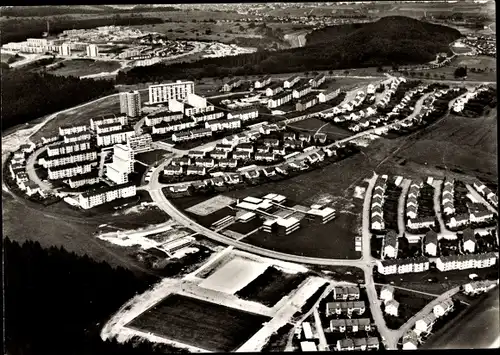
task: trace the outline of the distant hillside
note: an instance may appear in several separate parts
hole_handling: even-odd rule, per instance
[[[328,28],[314,32],[307,37],[307,46],[281,51],[263,51],[230,57],[204,59],[196,62],[167,65],[161,64],[148,67],[136,67],[126,73],[120,72],[116,81],[121,84],[179,79],[189,77],[218,77],[230,75],[247,75],[341,69],[409,64],[419,64],[432,61],[437,53],[450,51],[448,44],[461,37],[460,31],[443,26],[431,24],[400,16],[382,18],[376,22],[359,25],[352,25]]]

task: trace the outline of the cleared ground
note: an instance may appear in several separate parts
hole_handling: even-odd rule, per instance
[[[63,66],[53,70],[49,70],[51,74],[63,76],[73,76],[78,77],[87,75],[96,74],[103,72],[113,72],[121,67],[118,62],[110,61],[98,61],[82,59],[76,59],[74,60],[69,60],[62,62]]]
[[[305,120],[289,124],[288,126],[292,128],[300,129],[302,131],[307,132],[312,134],[318,132],[325,133],[332,139],[341,139],[352,135],[352,133],[347,130],[337,126],[330,123],[326,123],[316,118],[310,118]]]
[[[130,322],[127,327],[136,329],[174,340],[210,351],[221,352],[233,351],[244,343],[256,332],[261,328],[263,323],[267,321],[267,317],[245,312],[204,301],[179,295],[171,295]]]
[[[162,160],[164,156],[165,155],[169,152],[168,151],[160,149],[156,149],[151,151],[137,154],[133,157],[137,160],[147,165],[152,165]]]
[[[476,64],[467,65],[468,70],[467,73],[467,78],[464,82],[471,81],[496,81],[496,65],[495,58],[484,56],[471,57],[463,55],[459,55],[452,60],[450,64],[441,68],[438,68],[421,71],[417,71],[415,77],[416,79],[421,78],[426,78],[427,72],[430,76],[430,78],[435,78],[435,75],[439,76],[444,75],[446,80],[455,80],[454,75],[455,70],[460,66],[464,66],[463,61],[477,60],[481,61]],[[486,69],[486,71],[481,73],[475,73],[470,70],[471,68],[482,69]],[[420,75],[421,72],[423,76]]]
[[[235,199],[222,195],[218,195],[207,200],[197,204],[185,210],[192,213],[201,216],[206,216],[226,207],[235,202]]]
[[[230,294],[233,294],[237,291],[243,288],[266,270],[268,266],[266,264],[259,262],[236,257],[221,267],[214,273],[202,282],[199,286],[206,288]]]

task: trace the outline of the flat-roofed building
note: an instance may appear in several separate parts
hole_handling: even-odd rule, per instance
[[[51,180],[57,180],[65,178],[70,178],[77,175],[88,173],[92,170],[92,166],[96,163],[94,162],[83,162],[79,163],[73,163],[59,166],[51,168],[48,168],[48,178]]]
[[[315,209],[311,208],[307,213],[307,214],[312,216],[316,222],[323,224],[327,223],[333,219],[335,218],[335,211],[334,209],[329,207],[324,207],[326,208],[319,209]]]
[[[157,85],[153,85],[149,86],[149,103],[152,104],[167,102],[173,99],[179,101],[184,100],[188,95],[194,93],[194,82],[190,81],[181,81],[179,80],[174,83],[166,83]]]
[[[124,128],[119,131],[110,132],[99,135],[97,135],[97,145],[102,147],[103,146],[108,146],[110,145],[126,143],[128,138],[135,136],[135,131],[130,128]]]
[[[168,123],[178,121],[184,118],[184,114],[182,111],[180,112],[160,111],[162,112],[157,112],[150,114],[146,116],[144,121],[146,126],[150,127],[158,125],[163,122]]]
[[[87,209],[112,201],[116,199],[123,198],[131,197],[136,195],[136,188],[135,184],[131,183],[125,183],[127,184],[118,185],[114,186],[104,187],[86,192],[79,195],[78,201],[80,206],[85,209]]]
[[[64,143],[72,143],[82,141],[87,141],[91,139],[91,135],[90,132],[86,131],[84,131],[82,132],[70,134],[63,136],[63,139]]]
[[[82,151],[49,157],[39,158],[39,164],[46,168],[51,168],[63,165],[87,161],[93,161],[97,160],[97,151],[92,149],[82,150]]]
[[[93,169],[95,170],[92,170],[88,173],[75,176],[72,177],[65,181],[71,188],[77,188],[83,186],[89,185],[93,185],[99,183],[100,181],[99,173],[97,169]]]
[[[59,129],[59,134],[60,136],[64,136],[77,133],[86,132],[88,129],[89,128],[85,125],[77,125],[75,126],[60,126]]]
[[[462,270],[470,269],[475,268],[484,268],[492,266],[497,263],[497,255],[493,252],[486,252],[488,253],[460,255],[442,256],[436,259],[436,267],[439,271]]]
[[[121,115],[117,116],[114,114],[108,114],[103,116],[95,117],[90,119],[90,129],[94,131],[95,131],[97,126],[104,124],[116,123],[120,123],[122,125],[127,125],[128,123],[128,119],[126,115]]]
[[[187,236],[179,238],[173,240],[166,243],[161,246],[161,249],[165,250],[167,253],[171,254],[181,249],[189,246],[195,242],[195,238],[190,236]]]
[[[137,117],[141,115],[141,99],[139,91],[135,89],[135,91],[120,92],[120,112],[127,115],[129,117]]]

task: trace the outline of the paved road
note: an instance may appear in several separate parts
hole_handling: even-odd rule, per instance
[[[485,205],[490,211],[494,213],[498,213],[498,211],[482,196],[481,196],[475,188],[469,184],[466,184],[466,186],[472,196],[477,200]]]
[[[438,234],[438,239],[445,238],[452,239],[456,239],[456,233],[453,232],[447,229],[443,219],[440,200],[441,202],[442,188],[442,180],[434,180],[432,185],[434,188],[434,194],[433,198],[434,206],[434,210],[440,226],[440,230]]]
[[[318,347],[320,351],[328,351],[329,349],[327,341],[324,332],[317,306],[313,308],[313,313],[315,321],[315,323],[319,338],[319,345]]]
[[[44,182],[39,178],[35,170],[34,164],[37,162],[38,158],[43,152],[47,150],[47,146],[43,146],[31,154],[28,158],[26,162],[26,172],[30,180],[36,183],[44,191],[49,191],[53,189],[52,185],[50,183]]]
[[[401,185],[402,187],[402,191],[398,201],[398,227],[399,231],[398,238],[402,237],[406,229],[405,221],[406,201],[406,197],[408,193],[411,184],[411,180],[409,179],[403,179],[403,181]]]

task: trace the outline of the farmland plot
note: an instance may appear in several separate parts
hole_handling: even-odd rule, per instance
[[[267,317],[245,312],[201,300],[175,294],[169,296],[150,309],[140,315],[127,324],[127,327],[141,331],[150,332],[160,337],[167,338],[189,345],[210,351],[219,352],[227,352],[235,350],[242,345],[255,333],[261,328],[263,323],[270,319]]]

